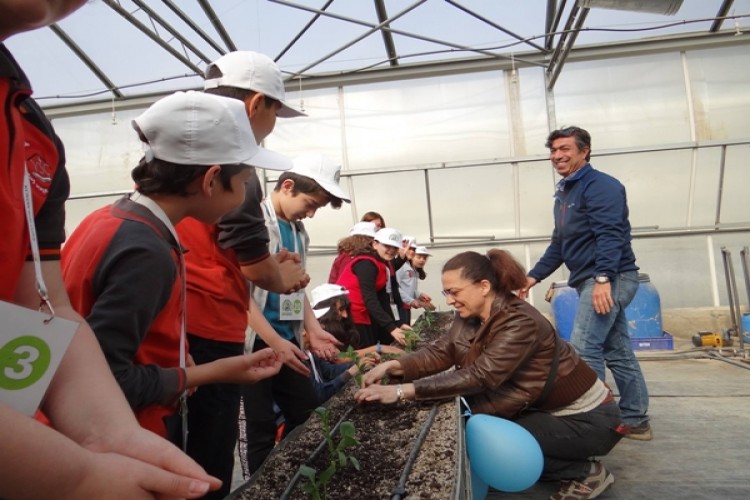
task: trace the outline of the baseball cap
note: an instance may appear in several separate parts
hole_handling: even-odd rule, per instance
[[[293,159],[293,165],[290,171],[299,175],[310,178],[315,181],[328,193],[333,196],[348,202],[350,201],[349,195],[340,187],[339,183],[341,166],[337,163],[322,155],[318,154],[304,154]]]
[[[207,66],[206,75],[212,68],[217,67],[221,72],[223,76],[205,80],[204,89],[216,88],[222,86],[251,90],[280,101],[282,105],[276,116],[287,118],[290,117],[307,116],[306,114],[289,106],[285,101],[285,90],[281,72],[276,63],[266,55],[251,51],[235,51],[226,54]]]
[[[417,246],[416,243],[416,237],[415,237],[411,235],[403,235],[402,240],[404,242],[408,242],[408,247],[410,248],[414,248]]]
[[[431,254],[430,254],[425,246],[417,246],[415,249],[415,253],[418,255],[422,255],[431,256]]]
[[[349,294],[349,291],[344,287],[340,285],[328,283],[325,283],[314,288],[311,293],[311,306],[316,317],[316,318],[320,318],[329,311],[330,307],[326,307],[318,309],[314,308],[319,304],[329,299]]]
[[[361,221],[363,222],[358,222],[351,227],[349,234],[352,235],[359,235],[366,236],[374,238],[377,230],[377,227],[375,223],[366,221]]]
[[[145,139],[143,146],[147,160],[155,158],[181,165],[198,165],[205,166],[216,165],[243,164],[276,170],[288,170],[291,166],[290,158],[257,146],[243,103],[237,100],[193,91],[174,93],[157,101],[131,122],[132,127]]]
[[[382,244],[399,248],[401,247],[402,239],[402,235],[398,230],[391,228],[383,228],[376,232],[374,239]]]

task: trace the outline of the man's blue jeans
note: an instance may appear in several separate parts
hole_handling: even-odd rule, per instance
[[[623,423],[634,426],[648,420],[647,414],[649,398],[643,374],[631,346],[625,314],[625,309],[631,302],[638,288],[638,276],[636,271],[617,274],[611,282],[611,291],[614,304],[608,314],[598,314],[594,309],[592,301],[592,292],[595,282],[593,278],[588,279],[577,287],[579,301],[571,338],[571,343],[581,356],[598,375],[600,379],[605,380],[605,367],[611,370],[620,395],[619,405],[622,415]]]

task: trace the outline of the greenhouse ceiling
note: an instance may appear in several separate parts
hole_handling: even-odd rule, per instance
[[[740,36],[750,38],[750,0],[302,0],[92,0],[58,25],[13,37],[6,43],[29,75],[40,103],[48,109],[100,105],[146,98],[181,89],[200,88],[203,70],[210,61],[231,50],[258,50],[275,59],[288,79],[287,88],[304,88],[321,79],[348,79],[377,74],[381,78],[397,78],[410,68],[470,60],[509,65],[544,67],[551,89],[572,49],[646,40]]]

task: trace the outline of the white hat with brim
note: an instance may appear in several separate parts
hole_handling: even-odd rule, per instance
[[[392,228],[383,228],[376,232],[374,239],[380,243],[384,245],[400,248],[402,243],[402,237],[401,233],[397,230]]]
[[[377,227],[375,223],[371,222],[364,221],[358,222],[351,227],[349,234],[352,235],[359,235],[366,236],[374,238],[377,231]]]
[[[293,165],[290,172],[312,179],[318,184],[328,193],[332,196],[347,202],[351,201],[348,194],[339,184],[341,165],[320,154],[304,154],[293,159]]]
[[[329,308],[327,307],[319,309],[314,309],[317,305],[327,300],[335,297],[344,296],[349,294],[349,290],[342,286],[337,284],[325,283],[314,288],[311,293],[311,306],[316,314],[316,317],[320,317],[327,312]],[[317,311],[324,311],[318,316]]]
[[[292,166],[290,158],[257,146],[243,103],[239,100],[192,91],[174,93],[157,101],[132,121],[132,127],[140,134],[147,162],[155,158],[178,165],[202,166],[242,164],[276,170],[288,170]]]
[[[217,78],[207,79],[204,83],[204,89],[216,88],[222,86],[251,90],[277,100],[281,103],[281,109],[277,112],[277,116],[284,118],[307,116],[306,114],[292,107],[285,102],[285,90],[281,72],[276,63],[268,57],[261,53],[250,51],[234,51],[223,56],[207,66],[206,75],[214,65],[223,75]]]
[[[420,255],[431,256],[431,255],[425,246],[416,246],[415,251],[416,255]]]

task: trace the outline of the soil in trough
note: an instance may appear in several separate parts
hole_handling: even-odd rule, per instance
[[[335,425],[347,410],[351,410],[346,419],[353,422],[360,445],[345,451],[357,459],[361,466],[359,472],[351,466],[338,470],[329,484],[327,491],[329,499],[378,499],[391,498],[404,470],[409,456],[423,425],[435,403],[407,401],[394,405],[356,405],[352,397],[357,388],[353,382],[328,402],[331,426]],[[454,399],[441,404],[406,483],[402,498],[415,499],[450,498],[455,480],[457,421],[457,412]],[[301,465],[306,464],[321,472],[327,466],[328,454],[325,449],[314,462],[308,459],[324,438],[319,417],[314,414],[304,426],[294,431],[275,449],[255,476],[233,497],[244,499],[273,499],[280,498]],[[437,314],[429,328],[424,326],[421,333],[426,343],[435,338],[449,326],[452,316],[448,313]],[[311,497],[301,488],[306,479],[300,478],[295,489],[287,498],[294,499],[306,499]],[[337,431],[334,439],[340,438]]]

